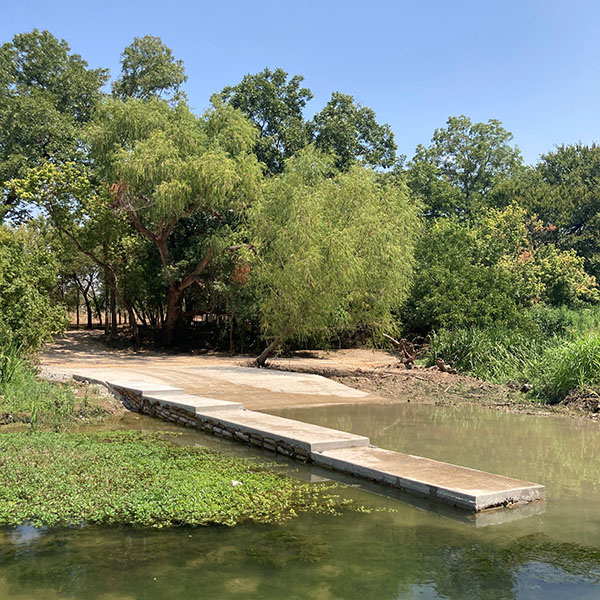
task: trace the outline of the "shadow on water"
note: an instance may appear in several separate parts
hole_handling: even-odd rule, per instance
[[[381,600],[410,598],[487,599],[598,599],[600,590],[600,427],[577,421],[511,415],[470,407],[422,407],[412,406],[361,406],[286,411],[284,415],[365,434],[377,445],[544,483],[548,489],[547,510],[492,525],[463,521],[444,511],[435,512],[429,503],[372,493],[367,485],[342,491],[373,510],[368,513],[347,512],[339,516],[307,514],[281,526],[213,527],[156,531],[90,527],[79,529],[36,530],[28,527],[0,529],[0,597],[19,600],[71,598],[96,600],[217,598],[222,599],[340,599]],[[180,443],[199,443],[250,456],[272,459],[272,455],[255,454],[245,446],[225,443],[189,430],[179,438]],[[298,477],[321,480],[321,471],[293,467]],[[142,418],[138,425],[145,428],[150,422]],[[291,469],[286,460],[278,468]],[[175,429],[153,422],[160,429]]]

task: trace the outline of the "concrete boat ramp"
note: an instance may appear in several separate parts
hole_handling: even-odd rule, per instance
[[[371,446],[367,437],[302,422],[244,408],[243,402],[233,401],[210,397],[195,394],[200,386],[198,380],[192,387],[194,393],[149,377],[128,376],[126,370],[114,368],[106,369],[87,368],[70,373],[75,379],[104,385],[129,406],[143,413],[279,453],[292,458],[397,489],[410,494],[474,512],[503,507],[511,507],[545,500],[545,489],[542,485]],[[338,403],[342,405],[345,394],[355,397],[358,391],[315,375],[274,372],[235,367],[231,374],[245,385],[253,381],[256,387],[275,388],[285,397],[285,388],[289,386],[292,393],[298,393],[298,385],[307,389],[303,393],[332,396],[338,396]],[[245,395],[238,390],[234,397],[243,401]],[[216,377],[222,379],[228,375],[222,371]],[[210,377],[206,372],[208,390]]]

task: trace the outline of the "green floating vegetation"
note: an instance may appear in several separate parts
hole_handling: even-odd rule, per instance
[[[282,522],[295,516],[302,511],[335,512],[348,503],[328,494],[323,486],[307,485],[273,472],[266,466],[201,448],[176,446],[162,434],[136,432],[72,433],[29,432],[0,435],[0,524],[13,525],[29,522],[37,526],[67,525],[82,523],[158,527],[219,524],[231,526],[244,522],[267,523]]]

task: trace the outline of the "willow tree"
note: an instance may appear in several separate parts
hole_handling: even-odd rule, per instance
[[[381,331],[393,327],[392,310],[400,305],[407,295],[412,271],[414,245],[419,223],[416,211],[403,184],[384,182],[378,174],[364,167],[354,166],[348,172],[333,175],[335,158],[308,147],[295,159],[289,160],[284,174],[266,181],[264,195],[251,208],[249,224],[257,257],[252,272],[258,291],[261,326],[265,339],[270,342],[257,360],[260,367],[283,341],[290,339],[325,338],[335,332],[367,327]]]
[[[154,245],[160,257],[164,278],[168,287],[163,335],[164,343],[173,344],[182,313],[182,300],[185,290],[195,284],[202,284],[202,273],[218,252],[223,251],[227,244],[227,234],[213,233],[175,261],[169,241],[179,221],[202,214],[226,221],[229,214],[241,210],[257,194],[262,175],[260,166],[252,151],[256,136],[255,128],[240,112],[217,101],[201,118],[194,115],[183,101],[173,106],[159,99],[121,101],[113,99],[101,104],[95,121],[88,130],[88,141],[95,168],[110,192],[113,211],[126,215],[135,230]]]

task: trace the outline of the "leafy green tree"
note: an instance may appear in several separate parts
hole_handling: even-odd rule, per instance
[[[485,123],[473,123],[467,116],[449,117],[446,127],[435,131],[429,147],[419,145],[409,167],[408,182],[411,187],[422,199],[426,208],[426,215],[433,217],[455,215],[464,218],[477,212],[480,207],[490,205],[488,195],[501,181],[519,172],[522,167],[522,159],[518,147],[510,145],[513,135],[506,130],[498,120],[492,119]]]
[[[243,112],[258,128],[259,134],[255,149],[258,159],[266,165],[269,173],[274,174],[282,172],[285,160],[294,155],[311,141],[310,132],[304,120],[303,111],[307,102],[314,96],[309,89],[301,86],[304,78],[298,74],[288,78],[288,73],[279,68],[272,71],[267,68],[259,73],[246,75],[238,85],[225,87],[220,94],[222,99]]]
[[[256,361],[262,366],[279,344],[288,339],[325,338],[335,331],[346,331],[365,326],[379,330],[393,327],[392,309],[401,304],[407,294],[412,270],[413,246],[418,225],[415,208],[411,205],[405,186],[385,184],[370,170],[357,166],[332,178],[333,158],[309,146],[296,158],[289,161],[283,175],[266,181],[264,196],[252,206],[249,217],[251,236],[256,253],[252,266],[252,277],[257,289],[261,327],[266,339],[272,341]]]
[[[509,189],[506,193],[529,210],[538,215],[545,225],[545,237],[562,249],[572,249],[585,259],[586,269],[597,278],[600,274],[600,147],[594,144],[590,146],[576,144],[559,146],[555,151],[542,156],[538,164],[524,176],[512,182]]]
[[[316,147],[325,152],[330,152],[336,154],[336,167],[341,170],[347,170],[355,163],[376,167],[388,168],[393,166],[396,162],[396,146],[390,126],[386,124],[382,125],[377,122],[374,111],[355,102],[353,97],[339,92],[334,92],[331,98],[322,111],[316,114],[311,123]]]
[[[168,289],[165,302],[164,342],[172,345],[182,314],[183,293],[195,284],[202,284],[202,274],[215,255],[227,247],[230,230],[227,226],[227,215],[241,210],[258,193],[261,171],[253,151],[256,137],[255,128],[240,112],[216,100],[214,106],[201,118],[195,117],[184,102],[171,106],[163,100],[108,100],[98,109],[97,118],[88,130],[88,140],[94,164],[103,182],[109,187],[113,210],[118,214],[126,215],[133,228],[154,245],[159,255]],[[191,219],[196,215],[207,215],[224,225],[198,243],[187,245],[186,252],[175,261],[170,239],[180,221]]]
[[[15,229],[0,225],[0,346],[12,343],[24,350],[37,349],[53,335],[66,327],[66,314],[64,308],[56,300],[55,287],[58,267],[55,256],[51,252],[46,239],[32,226]]]
[[[135,256],[135,234],[128,225],[125,215],[117,213],[112,208],[109,190],[96,179],[84,165],[68,162],[61,165],[47,162],[28,170],[24,178],[12,180],[9,188],[19,199],[38,206],[42,209],[58,235],[64,237],[64,245],[72,244],[99,267],[103,275],[105,296],[109,293],[115,295],[129,314],[129,320],[133,333],[137,335],[136,324],[131,303],[121,292],[120,282],[126,279],[129,265]],[[112,319],[113,333],[116,333],[116,321]]]
[[[417,266],[411,296],[404,310],[406,320],[412,328],[424,331],[442,328],[454,329],[474,326],[487,327],[495,324],[516,325],[524,319],[523,308],[539,303],[575,306],[598,299],[597,281],[585,272],[582,259],[572,251],[560,251],[550,244],[536,244],[536,234],[542,223],[529,217],[525,210],[515,205],[502,209],[488,209],[469,222],[460,221],[457,217],[440,218],[432,222],[417,247]]]
[[[86,62],[77,54],[71,54],[69,46],[64,40],[60,41],[46,31],[35,31],[16,35],[11,43],[4,44],[0,50],[0,184],[23,175],[28,168],[39,165],[44,161],[61,162],[82,158],[80,139],[80,129],[90,118],[94,108],[101,97],[101,87],[106,82],[108,75],[105,69],[89,69]],[[5,187],[2,202],[5,206],[14,206],[16,199]]]
[[[181,97],[181,86],[187,79],[182,61],[174,58],[172,50],[165,45],[159,37],[148,35],[140,38],[135,38],[133,43],[125,48],[121,56],[121,74],[112,86],[113,95],[122,99],[135,98],[139,99],[160,98],[171,100]]]

